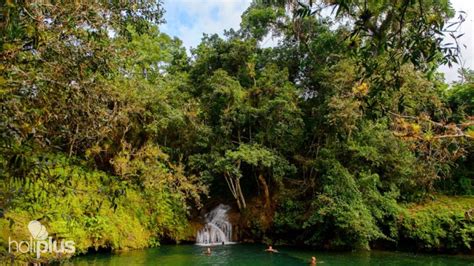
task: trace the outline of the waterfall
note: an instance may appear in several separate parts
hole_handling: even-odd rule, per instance
[[[206,223],[204,227],[197,233],[196,243],[200,245],[212,245],[226,243],[231,243],[232,239],[232,224],[228,220],[227,212],[230,210],[230,207],[226,205],[220,204],[214,209],[210,212],[205,215],[205,219]]]

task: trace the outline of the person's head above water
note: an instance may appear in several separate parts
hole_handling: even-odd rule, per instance
[[[270,244],[267,249],[264,251],[271,252],[279,252],[275,249],[273,249],[273,248]]]
[[[316,257],[312,256],[314,257],[311,257],[311,261],[316,261]]]

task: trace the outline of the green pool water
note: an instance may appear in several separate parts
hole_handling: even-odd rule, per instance
[[[120,254],[95,254],[75,258],[66,264],[79,266],[92,265],[100,266],[105,265],[125,265],[129,266],[138,265],[190,265],[194,266],[203,265],[243,265],[247,266],[258,265],[283,265],[287,266],[298,265],[307,265],[311,256],[316,256],[318,260],[318,265],[379,265],[384,266],[397,265],[427,265],[436,266],[447,265],[451,266],[460,265],[474,265],[474,256],[457,256],[416,254],[396,252],[383,252],[379,251],[335,253],[329,252],[316,252],[308,250],[299,250],[294,248],[276,247],[280,252],[276,254],[270,254],[263,251],[265,247],[261,245],[237,244],[233,245],[217,246],[212,248],[212,252],[210,256],[203,254],[205,248],[193,245],[167,245],[145,250],[125,252]]]

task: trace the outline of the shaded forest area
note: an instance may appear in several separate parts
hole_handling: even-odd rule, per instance
[[[310,246],[322,249],[363,249],[378,248],[471,253],[474,242],[474,72],[466,69],[460,71],[461,81],[449,86],[437,70],[440,65],[456,63],[459,58],[458,36],[453,33],[464,17],[456,17],[448,1],[376,1],[372,0],[292,1],[255,1],[243,15],[240,29],[226,31],[225,36],[205,35],[199,45],[188,55],[180,40],[160,32],[164,11],[159,1],[106,1],[87,3],[9,0],[1,3],[0,72],[0,253],[7,255],[9,238],[30,239],[26,225],[31,220],[41,221],[55,238],[75,240],[77,254],[95,250],[123,250],[158,246],[160,242],[190,240],[196,233],[190,223],[201,210],[207,210],[218,201],[230,203],[238,214],[242,237],[258,242]],[[262,39],[271,34],[280,40],[275,47],[262,48]]]

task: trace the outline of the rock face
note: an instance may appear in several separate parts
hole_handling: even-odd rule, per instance
[[[232,242],[232,225],[229,221],[227,212],[231,209],[226,205],[220,204],[214,209],[205,215],[205,221],[206,223],[203,228],[199,230],[196,236],[196,243],[203,245],[212,245]]]

